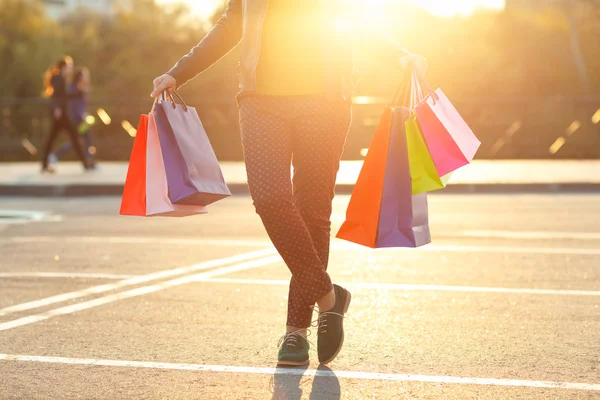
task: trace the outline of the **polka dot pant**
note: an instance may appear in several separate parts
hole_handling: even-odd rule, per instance
[[[330,219],[337,171],[351,120],[351,106],[348,102],[330,100],[322,96],[280,96],[250,95],[239,99],[241,133],[250,192],[256,209],[271,240],[292,273],[289,291],[287,325],[303,328],[309,326],[312,318],[312,305],[332,289],[331,279],[326,271],[328,263],[331,227]],[[289,165],[293,165],[294,172],[292,179]]]

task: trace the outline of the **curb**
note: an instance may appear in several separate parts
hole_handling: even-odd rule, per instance
[[[467,194],[471,193],[488,194],[525,194],[530,193],[547,194],[570,193],[600,193],[600,182],[598,183],[531,183],[515,184],[511,183],[485,184],[452,184],[442,190],[436,191],[429,194]],[[124,185],[112,184],[65,184],[63,185],[0,185],[0,196],[47,197],[80,197],[103,196],[121,196]],[[232,195],[249,195],[247,183],[237,183],[228,185]],[[336,194],[351,194],[354,187],[352,184],[338,184],[335,189]]]

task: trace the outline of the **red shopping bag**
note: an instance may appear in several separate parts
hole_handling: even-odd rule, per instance
[[[207,213],[206,207],[201,206],[173,205],[169,199],[165,169],[155,122],[152,114],[141,116],[133,147],[121,203],[120,214],[138,216],[165,216],[180,217]]]
[[[133,215],[142,216],[146,215],[146,146],[148,126],[148,116],[144,114],[140,118],[130,158],[126,180],[123,192],[120,210],[120,215]]]

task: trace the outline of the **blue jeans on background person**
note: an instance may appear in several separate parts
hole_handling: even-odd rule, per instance
[[[78,133],[78,140],[80,141],[83,152],[87,161],[92,165],[94,164],[94,155],[90,151],[92,144],[92,131],[89,125],[88,125],[86,130],[83,134],[79,131],[79,127],[85,122],[84,116],[74,118],[74,126]],[[50,163],[56,163],[64,154],[73,149],[73,145],[72,142],[65,142],[52,154],[50,156]]]
[[[83,151],[85,155],[88,160],[92,161],[94,157],[90,152],[90,148],[92,144],[92,135],[91,128],[82,135],[80,134],[79,136],[82,141],[82,145]],[[60,159],[64,154],[71,150],[73,146],[71,142],[67,141],[60,146],[54,153],[55,159]]]

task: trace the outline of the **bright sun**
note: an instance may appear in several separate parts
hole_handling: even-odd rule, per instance
[[[367,4],[379,6],[388,2],[412,2],[432,13],[437,15],[450,17],[459,14],[466,15],[471,14],[477,7],[483,7],[500,9],[504,7],[505,0],[368,0]],[[226,2],[223,0],[158,0],[159,3],[167,4],[180,2],[185,3],[193,10],[195,14],[202,18],[206,18],[212,15],[217,8]]]

